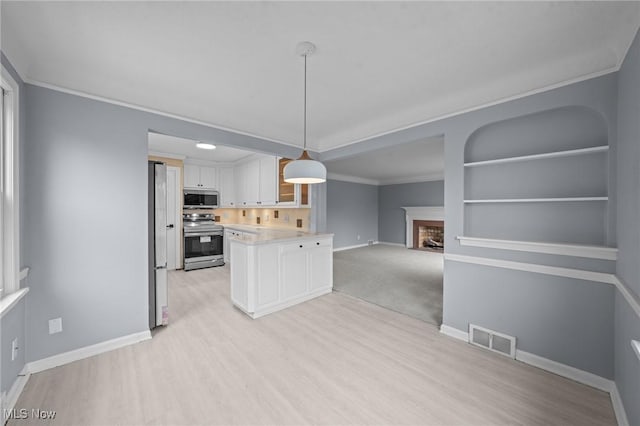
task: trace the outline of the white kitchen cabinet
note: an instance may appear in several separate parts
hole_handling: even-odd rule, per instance
[[[217,171],[215,167],[210,167],[186,164],[184,166],[184,188],[211,189],[217,189]]]
[[[260,160],[256,159],[251,161],[246,164],[245,171],[245,178],[244,182],[245,188],[245,199],[246,205],[255,206],[260,204],[259,202],[260,194],[259,190],[260,170]]]
[[[276,157],[271,156],[267,156],[259,159],[259,196],[258,200],[260,205],[264,205],[273,206],[277,204],[277,188],[278,166],[278,161]]]
[[[309,254],[305,248],[301,241],[300,243],[284,245],[280,248],[281,254],[281,276],[282,296],[283,300],[288,300],[301,295],[307,291],[308,287],[308,278],[307,280],[308,271],[307,258]]]
[[[231,294],[232,302],[251,317],[256,318],[331,292],[333,285],[333,258],[332,254],[333,238],[331,234],[318,235],[297,233],[291,235],[303,235],[292,238],[283,238],[274,232],[275,237],[271,240],[260,234],[252,236],[245,235],[241,238],[230,240],[231,260]]]
[[[236,207],[235,180],[234,169],[230,167],[219,168],[219,181],[220,203],[220,207]]]
[[[234,170],[235,183],[236,207],[241,207],[246,206],[246,192],[245,183],[246,167],[246,163],[235,165]]]
[[[254,207],[277,206],[277,158],[272,156],[261,156],[250,161],[236,165],[235,170],[236,207]]]
[[[242,237],[243,233],[239,231],[231,229],[225,228],[223,240],[223,258],[225,263],[230,263],[230,240],[235,237]]]

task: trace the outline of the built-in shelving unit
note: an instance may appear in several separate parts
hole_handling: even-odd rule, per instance
[[[579,257],[607,260],[617,260],[618,249],[614,247],[596,246],[588,245],[552,243],[529,241],[520,241],[496,239],[467,237],[468,236],[458,236],[456,238],[462,246],[478,247],[517,251],[521,251],[548,254]]]
[[[572,250],[573,245],[601,246],[608,254],[596,253],[595,258],[610,256],[607,245],[609,185],[608,131],[603,119],[597,112],[584,107],[564,107],[492,123],[474,132],[466,142],[464,158],[464,238],[475,238],[471,244],[468,240],[460,240],[461,244],[480,246],[488,241],[491,246],[515,250],[525,248],[529,251],[545,252],[547,243],[553,245],[553,254],[574,253],[585,253],[585,250]],[[532,242],[538,242],[544,246],[531,246]],[[517,245],[517,241],[527,242],[525,246]],[[513,243],[494,243],[504,241]]]
[[[463,164],[466,167],[475,167],[509,163],[527,161],[574,156],[584,155],[609,151],[609,146],[597,146],[594,147],[570,150],[552,152],[530,155],[502,158],[490,160],[471,162]]]
[[[601,201],[608,201],[608,197],[566,197],[564,198],[532,198],[510,199],[476,199],[464,200],[464,204],[479,203],[537,203],[560,202],[578,202]]]

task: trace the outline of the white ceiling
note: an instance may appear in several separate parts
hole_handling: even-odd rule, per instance
[[[572,80],[617,69],[640,24],[640,2],[132,2],[2,2],[2,49],[27,82],[48,84],[181,116],[290,144],[301,145],[303,60],[294,54],[296,44],[306,39],[317,44],[317,53],[309,58],[309,147],[320,152],[446,115]]]
[[[221,145],[215,145],[217,149],[211,150],[200,149],[195,146],[198,141],[170,136],[151,132],[149,134],[149,149],[150,153],[159,155],[166,154],[182,158],[195,159],[213,162],[232,163],[255,153],[252,152]]]
[[[421,140],[367,152],[351,157],[323,162],[327,168],[329,178],[377,185],[394,184],[444,179],[444,137],[433,137],[425,140]]]

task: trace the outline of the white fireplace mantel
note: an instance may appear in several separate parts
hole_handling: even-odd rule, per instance
[[[406,248],[412,248],[413,244],[413,220],[423,220],[444,221],[444,206],[427,207],[419,206],[417,207],[402,207],[406,212]]]

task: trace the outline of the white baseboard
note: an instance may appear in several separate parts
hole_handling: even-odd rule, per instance
[[[607,379],[592,373],[569,366],[534,354],[519,350],[516,350],[516,360],[542,369],[603,391],[607,392],[611,392],[615,384],[612,380]]]
[[[23,390],[29,378],[30,374],[27,369],[26,364],[16,379],[13,384],[6,396],[2,402],[2,408],[3,410],[1,419],[3,425],[7,418],[5,418],[6,413],[12,410],[15,406],[19,397]]]
[[[629,426],[629,423],[623,403],[617,387],[614,382],[612,390],[611,388],[610,396],[617,422],[619,426]]]
[[[453,327],[442,324],[440,327],[440,332],[443,334],[456,339],[466,342],[468,342],[468,332],[462,331],[457,329]]]
[[[589,386],[609,393],[610,395],[617,421],[620,426],[627,426],[628,422],[625,410],[616,385],[614,381],[602,377],[531,353],[520,350],[516,350],[516,360]],[[450,337],[463,341],[468,342],[468,332],[463,331],[447,325],[442,324],[440,328],[441,333]]]
[[[29,374],[32,374],[62,365],[110,351],[146,340],[151,339],[150,331],[147,330],[142,332],[132,334],[109,340],[56,355],[50,357],[27,363],[25,367]]]
[[[398,243],[388,242],[378,241],[380,242],[376,242],[376,244],[388,245],[393,246],[397,246],[401,247],[406,248],[406,245],[404,244]]]
[[[343,247],[335,248],[334,247],[333,252],[336,252],[348,250],[358,248],[366,247],[370,244],[367,243],[363,243],[365,244],[361,244]],[[374,242],[374,244],[377,244],[377,242]]]

